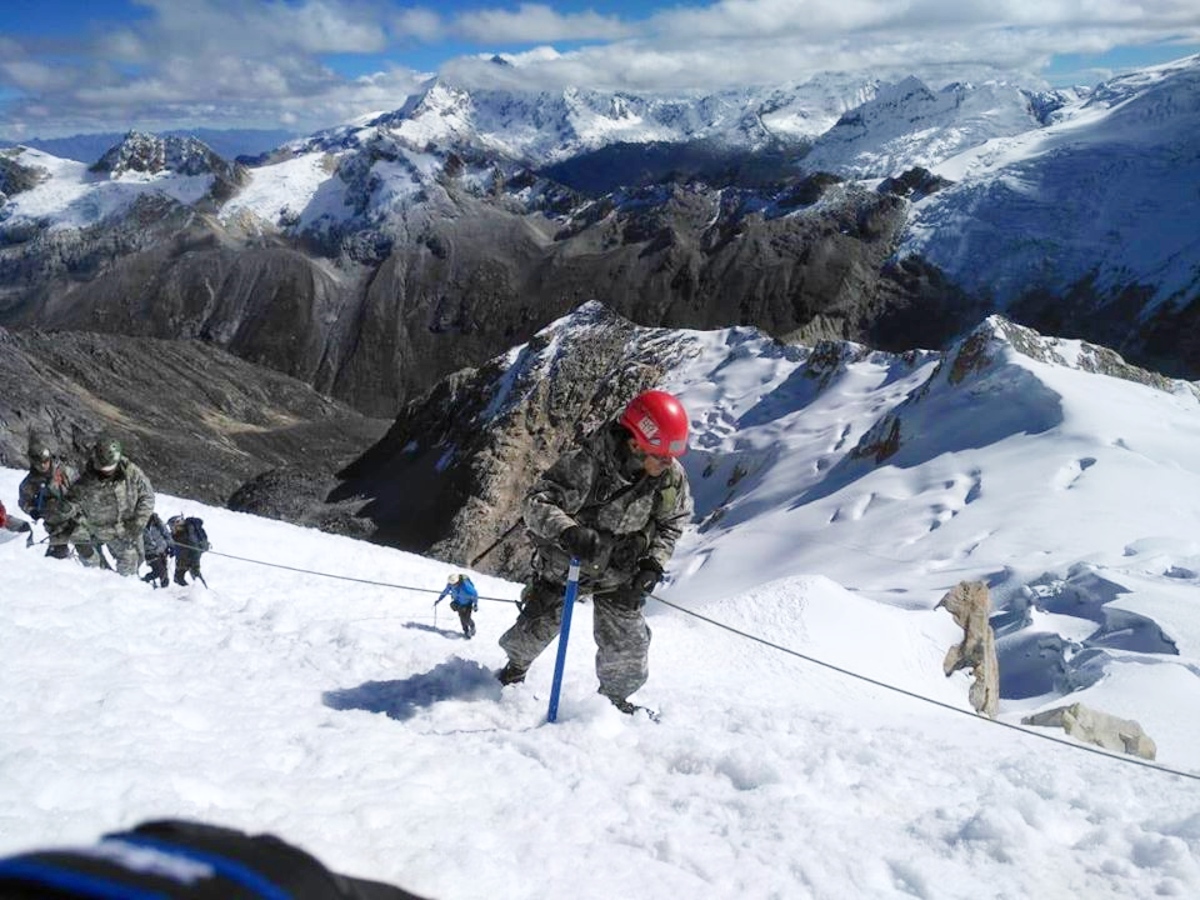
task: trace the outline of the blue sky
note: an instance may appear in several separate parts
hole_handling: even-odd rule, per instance
[[[8,0],[0,27],[0,138],[11,140],[133,128],[240,127],[288,128],[302,134],[399,105],[433,72],[469,86],[492,83],[499,71],[479,58],[502,53],[516,65],[504,72],[505,85],[552,88],[574,85],[599,89],[691,91],[803,81],[825,72],[847,72],[884,80],[915,74],[935,88],[952,80],[1004,78],[1032,87],[1095,83],[1119,72],[1200,52],[1200,4],[1192,0],[1145,0],[1135,9],[1123,0],[1092,0],[1084,11],[1070,0],[1010,0],[1004,5],[956,0],[857,0],[723,0],[661,3],[613,0],[501,4],[482,0],[402,3],[394,0],[77,0]]]

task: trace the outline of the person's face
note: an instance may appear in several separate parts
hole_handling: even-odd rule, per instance
[[[670,457],[652,455],[644,452],[633,439],[629,439],[628,443],[632,456],[640,461],[643,471],[651,477],[658,477],[670,467]]]
[[[49,456],[42,456],[37,460],[36,465],[37,471],[44,473],[48,473],[50,470],[53,462]]]

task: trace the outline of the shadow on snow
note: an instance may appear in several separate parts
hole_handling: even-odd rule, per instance
[[[363,710],[375,713],[384,713],[390,718],[403,721],[412,718],[419,710],[445,700],[499,699],[501,687],[492,671],[477,662],[455,657],[438,665],[428,672],[417,674],[402,680],[367,682],[357,687],[328,691],[321,696],[325,706],[337,710]]]
[[[446,629],[431,625],[412,622],[407,622],[402,626],[407,629],[418,630],[439,635],[448,638],[453,638],[462,639],[464,636],[460,628]]]

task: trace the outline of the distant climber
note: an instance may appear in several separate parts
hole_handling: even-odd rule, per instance
[[[0,528],[8,531],[20,533],[28,532],[32,529],[29,522],[19,517],[9,515],[6,510],[2,502],[0,502]]]
[[[152,513],[143,530],[143,544],[146,561],[151,571],[146,575],[142,576],[142,580],[156,587],[165,587],[169,586],[168,557],[174,553],[174,544],[171,533],[156,512]]]
[[[35,523],[42,521],[48,535],[48,547],[45,555],[57,558],[67,558],[70,554],[68,524],[63,519],[63,502],[67,493],[78,477],[76,470],[58,458],[46,440],[37,434],[32,434],[28,446],[29,472],[19,486],[19,506]]]
[[[185,576],[191,575],[193,582],[197,580],[205,583],[201,570],[200,563],[202,554],[211,549],[202,518],[180,515],[170,517],[167,524],[174,544],[175,565],[174,583],[185,587],[188,583]]]
[[[155,497],[151,483],[141,469],[124,455],[121,441],[105,434],[97,439],[90,454],[87,469],[71,487],[63,503],[61,519],[81,562],[87,566],[110,566],[104,555],[105,548],[112,555],[116,571],[125,576],[135,576],[144,555],[142,540],[144,527],[154,509]]]
[[[449,578],[446,586],[434,603],[434,607],[449,595],[451,597],[450,608],[458,613],[464,637],[469,640],[476,634],[476,626],[472,617],[473,612],[478,611],[478,592],[469,577],[461,574],[453,574]]]

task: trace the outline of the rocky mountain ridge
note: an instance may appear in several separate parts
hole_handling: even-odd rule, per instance
[[[29,436],[36,431],[70,461],[80,467],[101,430],[118,435],[130,456],[145,470],[158,491],[223,506],[243,483],[267,471],[292,471],[327,493],[335,484],[334,473],[384,433],[389,423],[369,418],[323,396],[301,382],[250,364],[202,341],[162,340],[73,332],[11,331],[0,328],[0,465],[24,470]],[[327,505],[299,513],[291,520],[342,533],[361,535],[365,532],[349,511]]]
[[[434,78],[397,109],[293,141],[260,159],[261,163],[317,151],[334,152],[352,148],[377,129],[392,132],[414,149],[433,147],[469,154],[481,152],[536,169],[614,144],[660,142],[678,144],[708,141],[750,152],[776,145],[801,147],[830,127],[842,114],[874,96],[881,82],[864,75],[830,74],[804,83],[706,93],[655,94],[596,90],[574,85],[558,91],[534,91],[497,87],[467,87],[443,78]]]
[[[462,565],[470,564],[517,579],[525,577],[529,549],[518,527],[520,500],[535,476],[575,439],[618,414],[627,398],[650,386],[672,385],[700,354],[704,341],[723,334],[729,362],[749,354],[784,359],[795,368],[784,407],[793,414],[865,365],[891,372],[870,405],[878,412],[874,425],[830,453],[821,467],[795,484],[796,504],[812,503],[843,488],[876,467],[921,465],[929,394],[938,395],[938,407],[958,406],[965,420],[977,418],[966,409],[984,403],[991,412],[962,436],[963,446],[983,446],[1002,438],[1013,424],[1027,422],[1029,410],[1052,409],[1045,386],[1026,371],[1025,360],[1131,381],[1159,391],[1200,397],[1198,386],[1136,368],[1107,348],[1040,335],[997,316],[987,318],[946,350],[889,354],[847,341],[822,341],[810,346],[783,344],[750,327],[712,333],[639,327],[597,303],[586,304],[537,334],[534,339],[476,369],[460,371],[408,405],[381,440],[339,474],[340,484],[327,498],[309,496],[315,509],[326,501],[356,503],[379,541]],[[754,487],[751,475],[773,456],[770,448],[722,449],[708,445],[708,429],[695,437],[687,461],[696,496],[696,521],[701,532],[725,520],[725,511]],[[265,484],[252,511],[272,515],[272,500]],[[914,387],[898,396],[891,385],[908,378]],[[694,428],[714,413],[692,409]],[[483,560],[475,558],[499,541]]]
[[[157,175],[152,183],[126,168],[94,183],[31,151],[8,157],[15,190],[0,208],[0,324],[204,338],[375,413],[388,415],[451,371],[481,363],[582,303],[598,299],[643,325],[711,327],[753,323],[780,337],[854,339],[890,349],[938,345],[995,308],[1060,333],[1096,338],[1172,374],[1200,373],[1200,357],[1186,340],[1198,275],[1193,233],[1173,225],[1193,215],[1191,198],[1173,189],[1148,194],[1147,185],[1185,181],[1192,165],[1176,136],[1195,132],[1198,57],[1102,85],[1089,95],[1038,95],[1002,85],[954,85],[935,92],[911,79],[897,85],[825,84],[809,95],[776,88],[757,97],[669,100],[573,90],[549,97],[464,89],[440,82],[396,111],[299,141],[247,171],[245,184],[217,175]],[[842,124],[767,151],[743,126],[748,116],[796,136],[804,110],[836,112]],[[607,147],[610,175],[588,181],[585,165],[537,169],[533,160],[555,158],[538,141],[576,153],[582,147]],[[632,142],[652,139],[662,148],[689,148],[642,167]],[[1115,168],[1125,174],[1113,192],[1079,191]],[[1090,205],[1092,197],[1121,212],[1118,221]],[[1087,216],[1063,215],[1077,205]]]

